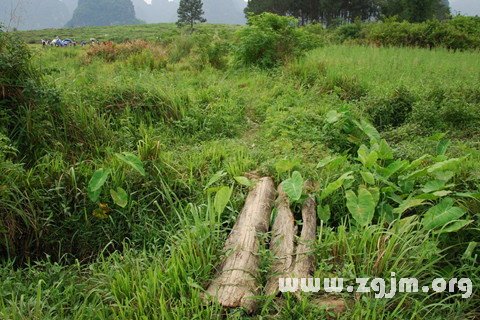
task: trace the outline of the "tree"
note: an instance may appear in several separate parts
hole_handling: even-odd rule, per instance
[[[445,19],[449,14],[449,2],[444,0],[425,0],[421,1],[413,0],[379,0],[380,11],[383,16],[388,17],[398,16],[402,20],[406,20],[412,22],[422,22],[434,18]]]
[[[185,24],[189,24],[192,31],[193,27],[196,22],[202,23],[207,21],[203,16],[204,15],[203,6],[202,0],[181,0],[177,11],[178,17],[177,26],[181,26]]]

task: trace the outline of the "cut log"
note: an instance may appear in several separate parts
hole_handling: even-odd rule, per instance
[[[258,253],[260,245],[259,233],[264,233],[268,231],[270,217],[272,206],[275,196],[275,189],[274,184],[271,178],[261,178],[247,197],[245,204],[225,244],[225,250],[227,255],[222,264],[219,272],[206,291],[207,295],[214,297],[219,303],[225,307],[243,307],[247,312],[252,313],[257,308],[257,302],[255,298],[260,292],[259,285],[257,281],[259,274],[259,258]]]
[[[316,238],[316,201],[310,196],[305,202],[302,211],[302,215],[303,223],[300,237],[297,245],[295,261],[292,277],[299,278],[308,278],[313,274],[315,265],[315,260],[312,247]]]
[[[287,196],[280,185],[278,188],[278,197],[276,202],[277,210],[277,214],[272,227],[272,236],[270,244],[270,250],[274,257],[270,271],[270,275],[265,288],[265,293],[268,295],[277,295],[279,292],[279,278],[284,278],[289,277],[294,264],[294,256],[295,252],[294,243],[296,232],[294,217],[290,209],[290,204]]]

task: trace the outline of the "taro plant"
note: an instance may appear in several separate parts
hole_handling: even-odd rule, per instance
[[[460,199],[467,197],[479,200],[478,194],[459,190],[454,181],[461,163],[466,158],[449,158],[445,155],[450,142],[442,137],[437,146],[437,156],[425,155],[412,161],[395,158],[393,150],[373,126],[363,120],[357,121],[350,118],[342,119],[346,114],[336,113],[334,118],[332,113],[329,117],[332,123],[341,121],[344,126],[346,121],[361,131],[364,137],[350,135],[348,139],[359,144],[356,156],[351,157],[352,162],[349,171],[343,174],[336,180],[325,186],[319,194],[318,216],[326,223],[330,217],[330,208],[326,200],[334,193],[341,188],[345,188],[346,207],[356,225],[360,227],[368,226],[374,221],[390,223],[407,216],[416,215],[420,217],[424,229],[437,233],[456,232],[474,221],[467,216],[467,210],[462,207]],[[323,159],[316,167],[321,168],[342,157]]]
[[[94,172],[88,184],[87,191],[89,199],[93,202],[98,202],[103,187],[108,180],[113,170],[109,168],[100,168]],[[139,173],[140,175],[145,176],[146,174],[142,161],[134,154],[127,152],[114,154],[117,158]],[[130,196],[122,187],[118,187],[115,189],[110,189],[110,194],[112,199],[115,204],[124,209],[128,204]],[[104,203],[100,203],[99,208],[94,211],[94,216],[101,218],[106,218],[109,211],[108,205]]]

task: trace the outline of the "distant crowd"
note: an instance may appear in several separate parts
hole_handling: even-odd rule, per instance
[[[83,46],[87,45],[89,43],[93,45],[93,44],[97,44],[99,42],[94,38],[90,38],[89,42],[85,41],[80,41],[82,42],[78,43],[74,40],[69,38],[63,39],[63,40],[57,36],[52,40],[41,39],[42,46],[46,47],[47,46],[61,47],[76,46],[78,45]]]

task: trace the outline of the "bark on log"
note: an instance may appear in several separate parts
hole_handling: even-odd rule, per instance
[[[257,183],[252,191],[248,195],[244,206],[225,244],[225,248],[227,255],[221,266],[220,271],[207,290],[207,295],[213,296],[222,305],[226,307],[244,307],[250,314],[257,308],[257,301],[253,298],[261,293],[257,281],[259,273],[259,259],[258,252],[260,244],[259,233],[264,233],[268,231],[269,223],[273,201],[275,196],[275,189],[274,184],[271,178],[262,178]]]
[[[295,250],[294,243],[296,232],[294,217],[290,209],[290,204],[287,196],[280,185],[278,188],[278,197],[276,202],[277,210],[277,215],[272,227],[272,236],[270,244],[270,249],[274,257],[270,271],[270,277],[267,282],[265,289],[265,293],[268,295],[277,295],[279,291],[279,278],[285,278],[290,276],[289,273],[292,269],[294,264],[294,258]]]
[[[302,209],[302,217],[303,223],[300,237],[298,241],[296,252],[295,262],[292,277],[299,278],[307,278],[311,276],[314,271],[315,259],[311,250],[316,238],[316,201],[310,196],[305,202]]]

